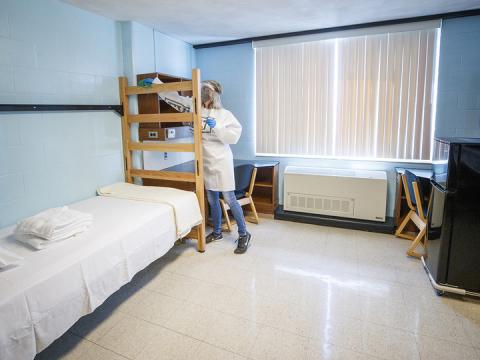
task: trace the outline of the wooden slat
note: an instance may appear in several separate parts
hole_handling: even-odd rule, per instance
[[[160,113],[158,114],[151,114],[129,115],[128,118],[128,123],[160,123],[183,122],[193,122],[193,113]]]
[[[174,152],[195,152],[195,148],[194,144],[190,143],[149,143],[129,142],[128,147],[129,150],[148,151]]]
[[[126,88],[126,95],[149,94],[161,92],[178,91],[192,91],[192,81],[183,81],[181,82],[175,82],[159,84],[154,84],[150,87],[146,87],[130,86]]]
[[[121,120],[122,122],[122,138],[124,159],[124,163],[125,169],[124,168],[125,176],[125,181],[129,183],[133,183],[133,178],[130,174],[130,171],[132,162],[131,157],[131,153],[128,149],[128,144],[131,138],[130,127],[128,122],[129,112],[129,105],[128,98],[125,92],[125,90],[128,84],[128,81],[126,77],[119,77],[119,88],[120,102],[123,106],[124,112]]]
[[[194,124],[194,137],[195,159],[196,194],[199,202],[201,214],[205,214],[204,183],[203,163],[202,146],[202,120],[201,116],[202,106],[201,102],[200,71],[199,69],[192,69],[192,89],[193,97],[192,97]],[[206,247],[205,230],[205,219],[197,228],[197,250],[200,252],[204,252]]]
[[[194,173],[180,172],[169,171],[147,170],[135,169],[131,169],[130,174],[133,176],[143,178],[162,180],[166,180],[188,182],[195,182],[195,177]]]

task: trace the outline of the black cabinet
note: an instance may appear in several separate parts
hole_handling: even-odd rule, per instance
[[[434,174],[432,180],[432,195],[429,211],[427,242],[428,256],[426,260],[427,267],[434,280],[439,284],[458,288],[473,292],[480,293],[480,139],[436,139],[434,155]]]

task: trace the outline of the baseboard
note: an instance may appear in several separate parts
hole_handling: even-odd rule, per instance
[[[274,216],[275,219],[289,221],[312,224],[358,230],[390,234],[394,234],[394,221],[393,217],[387,217],[385,222],[379,222],[364,220],[344,218],[323,215],[302,213],[298,212],[286,211],[283,209],[283,205],[279,205],[276,210]]]

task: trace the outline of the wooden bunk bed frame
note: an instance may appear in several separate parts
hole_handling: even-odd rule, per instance
[[[204,183],[202,145],[202,131],[200,83],[200,69],[192,69],[192,81],[175,82],[160,84],[153,84],[149,87],[128,86],[128,81],[126,77],[119,77],[119,86],[120,102],[123,107],[122,124],[122,134],[125,171],[125,181],[132,184],[134,177],[146,179],[166,180],[181,184],[187,182],[195,184],[195,191],[199,202],[201,213],[205,215]],[[167,91],[192,91],[193,112],[183,113],[129,114],[129,96],[158,93]],[[131,123],[171,123],[174,122],[192,122],[194,126],[193,143],[145,143],[132,141],[130,127]],[[132,168],[132,151],[186,152],[193,152],[195,160],[195,173],[155,170],[146,170]],[[197,240],[197,248],[199,252],[205,252],[205,220],[186,236]]]

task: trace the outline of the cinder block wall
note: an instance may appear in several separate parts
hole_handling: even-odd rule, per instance
[[[117,77],[123,73],[122,66],[120,26],[114,21],[76,8],[59,1],[9,0],[2,2],[0,14],[0,103],[93,104],[119,104]],[[112,112],[71,112],[53,113],[43,112],[39,113],[0,113],[0,228],[49,207],[64,205],[94,195],[96,187],[123,179],[123,165],[120,117]]]
[[[437,113],[436,136],[455,136],[480,137],[480,16],[474,16],[443,21],[440,54],[440,60],[437,103]]]

